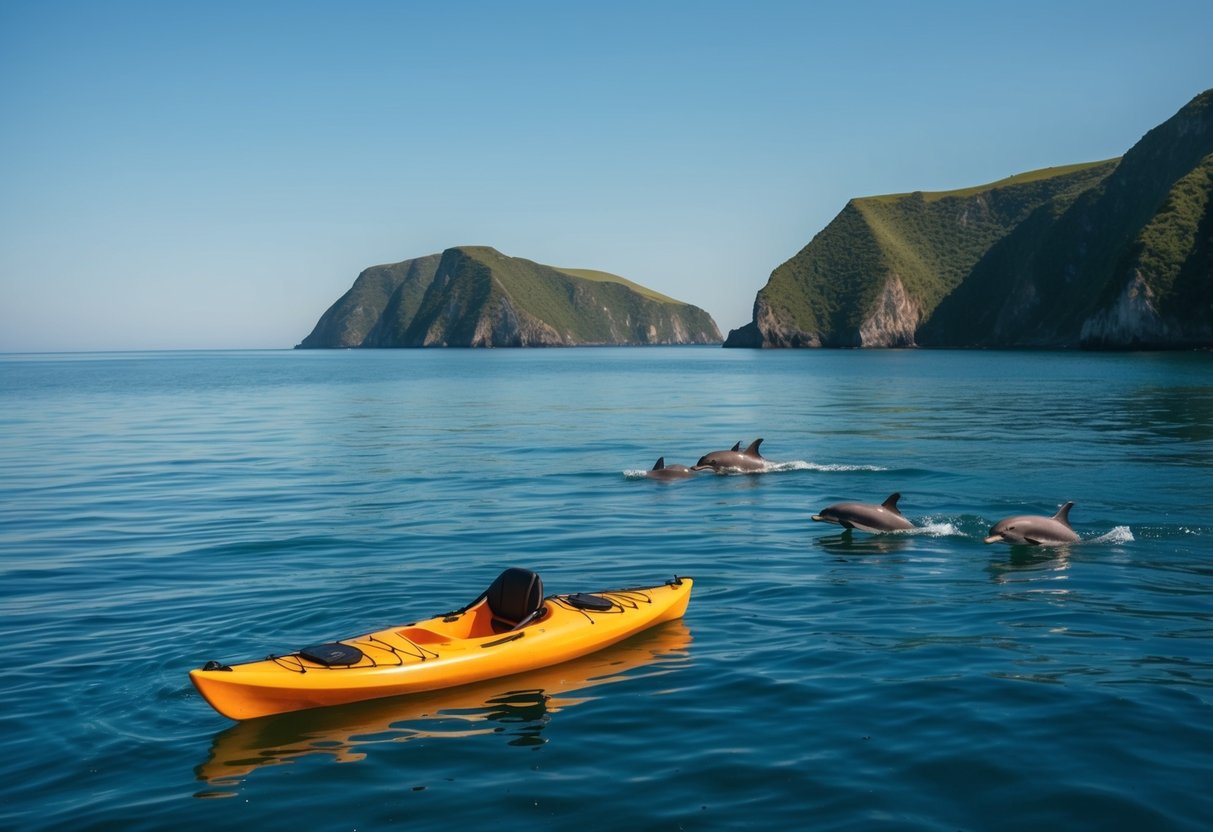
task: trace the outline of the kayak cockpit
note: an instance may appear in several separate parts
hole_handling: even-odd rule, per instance
[[[399,636],[412,642],[419,645],[445,643],[449,643],[454,636],[437,632],[433,630],[420,627],[408,627],[398,631]]]
[[[522,568],[508,568],[476,599],[464,608],[434,619],[410,625],[398,631],[399,635],[417,644],[431,644],[454,640],[483,638],[519,629],[544,617],[547,611],[544,602],[542,581],[536,573]]]

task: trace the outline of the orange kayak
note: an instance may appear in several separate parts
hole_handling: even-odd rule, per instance
[[[663,622],[683,617],[694,581],[686,576],[653,586],[543,597],[539,576],[524,569],[507,569],[475,602],[460,610],[417,622],[251,662],[229,665],[212,662],[190,672],[190,679],[208,703],[220,713],[235,720],[442,689],[541,668],[590,654]]]
[[[254,771],[307,757],[324,758],[343,763],[361,761],[371,746],[417,740],[444,740],[499,733],[526,735],[528,723],[539,720],[539,715],[555,717],[564,711],[605,695],[614,684],[662,676],[686,664],[693,635],[682,620],[660,624],[625,641],[583,657],[525,673],[415,695],[378,699],[343,707],[314,710],[234,723],[213,737],[208,757],[194,769],[199,779],[216,788],[237,785]]]

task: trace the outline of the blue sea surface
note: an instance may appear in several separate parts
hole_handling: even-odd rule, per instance
[[[0,829],[616,829],[1209,830],[1213,811],[1213,355],[887,351],[736,351],[707,348],[219,352],[0,356],[0,622],[8,648],[0,678]],[[242,661],[427,617],[470,601],[507,565],[538,570],[549,592],[589,591],[695,577],[686,618],[574,663],[454,690],[235,723],[212,711],[186,677],[206,660]],[[660,483],[642,475],[660,457],[678,464],[761,436],[770,471]],[[1010,514],[1052,514],[1067,500],[1080,543],[1056,549],[983,544],[989,526]],[[896,490],[914,532],[846,535],[809,517],[834,501],[881,501]]]

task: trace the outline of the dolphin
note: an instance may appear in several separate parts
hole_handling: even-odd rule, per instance
[[[880,505],[865,503],[841,503],[832,505],[813,515],[811,520],[838,524],[848,530],[857,529],[861,531],[875,533],[909,529],[915,528],[896,507],[901,493],[893,493]]]
[[[1005,542],[1015,545],[1042,545],[1072,543],[1081,540],[1071,527],[1067,516],[1074,502],[1066,502],[1053,517],[1030,515],[1009,517],[999,521],[990,528],[988,537],[984,538],[985,543]]]
[[[726,473],[732,471],[747,473],[761,472],[766,469],[766,461],[759,452],[759,446],[763,442],[763,438],[758,438],[743,451],[739,450],[740,442],[736,443],[731,450],[713,451],[701,457],[692,470],[705,470],[710,469],[718,473]]]
[[[693,469],[687,466],[679,464],[672,464],[668,466],[665,464],[664,457],[660,457],[656,462],[651,470],[646,473],[647,478],[662,480],[669,480],[685,478],[694,476],[697,472]]]

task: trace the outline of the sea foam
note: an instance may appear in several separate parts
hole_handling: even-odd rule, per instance
[[[1117,526],[1106,533],[1097,537],[1084,541],[1087,543],[1125,543],[1134,542],[1135,538],[1129,526]]]

